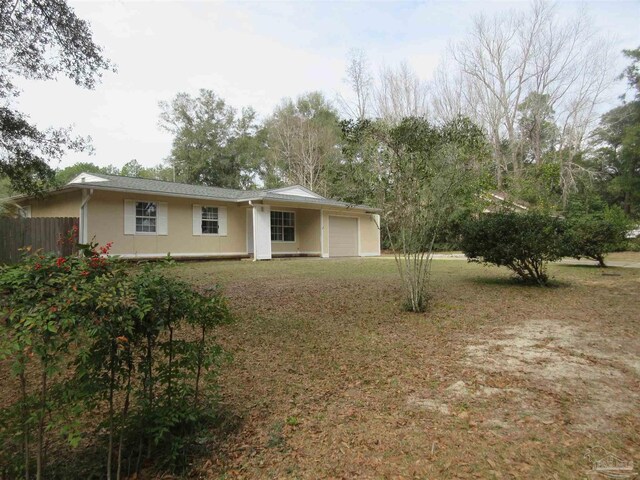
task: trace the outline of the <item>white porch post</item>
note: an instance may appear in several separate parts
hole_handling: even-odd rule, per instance
[[[320,211],[320,243],[321,249],[320,253],[322,258],[327,258],[329,257],[328,250],[326,254],[325,252],[324,231],[325,231],[324,218],[324,211],[322,208]]]
[[[93,194],[93,189],[88,190],[86,189],[82,189],[82,199],[81,203],[79,219],[79,223],[78,242],[84,244],[89,243],[88,234],[88,203],[90,199]]]
[[[271,223],[270,206],[260,205],[254,205],[253,210],[253,222],[254,260],[266,260],[272,258],[271,245]]]

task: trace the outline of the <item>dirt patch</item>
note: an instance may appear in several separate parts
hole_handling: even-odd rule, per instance
[[[615,428],[615,419],[628,414],[638,415],[637,407],[640,400],[640,395],[634,387],[640,379],[637,368],[640,358],[635,352],[623,348],[620,338],[603,334],[580,326],[549,319],[534,319],[501,329],[492,329],[489,336],[480,335],[470,339],[466,349],[465,364],[486,372],[511,374],[525,381],[528,389],[515,391],[518,401],[535,392],[547,392],[581,399],[568,410],[568,423],[577,429],[601,430]],[[492,387],[484,387],[484,393],[496,393]]]

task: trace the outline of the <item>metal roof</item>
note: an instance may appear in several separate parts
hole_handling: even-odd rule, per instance
[[[363,205],[352,204],[322,197],[318,198],[296,195],[277,193],[272,190],[239,190],[149,179],[103,174],[86,174],[82,173],[75,178],[64,188],[82,188],[87,187],[104,190],[126,191],[203,199],[227,201],[236,203],[250,201],[274,201],[292,203],[305,203],[323,206],[332,206],[346,208],[353,208],[361,210],[377,211],[377,209]]]

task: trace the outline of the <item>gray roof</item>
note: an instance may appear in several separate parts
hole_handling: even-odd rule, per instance
[[[262,200],[298,203],[307,203],[323,206],[332,206],[373,211],[377,211],[377,209],[363,205],[357,205],[322,197],[318,198],[278,193],[268,190],[239,190],[182,183],[122,176],[90,173],[88,177],[98,177],[105,180],[101,181],[86,181],[67,184],[66,188],[75,188],[89,187],[97,189],[159,194],[192,198],[219,200],[233,202],[258,201]]]

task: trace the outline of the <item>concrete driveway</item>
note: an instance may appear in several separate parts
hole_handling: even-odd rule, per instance
[[[622,260],[605,260],[608,267],[640,268],[640,261]],[[583,259],[579,260],[571,258],[564,258],[557,262],[552,262],[554,263],[570,265],[585,265],[598,266],[597,262],[589,259]],[[465,255],[461,253],[437,253],[433,255],[433,259],[442,260],[451,260],[466,261]],[[389,258],[394,259],[393,255],[385,255],[376,258]]]

